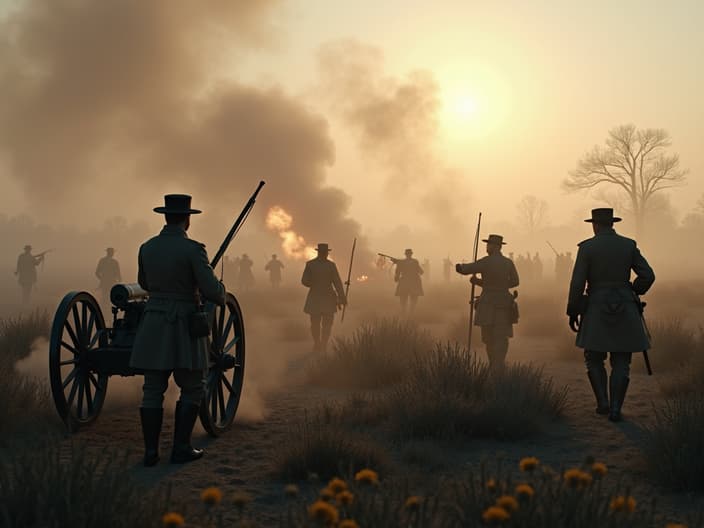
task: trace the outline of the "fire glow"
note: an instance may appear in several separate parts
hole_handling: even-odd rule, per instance
[[[277,233],[282,240],[281,245],[287,257],[296,260],[307,260],[315,258],[317,254],[314,248],[306,243],[304,237],[295,232],[292,228],[293,224],[293,217],[280,206],[275,206],[269,209],[266,219],[266,224],[267,228]]]
[[[369,279],[369,277],[368,276],[364,274],[356,278],[356,280],[359,283],[363,283],[368,281]]]

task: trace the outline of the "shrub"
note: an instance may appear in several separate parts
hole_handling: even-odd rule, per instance
[[[681,369],[699,355],[704,347],[701,333],[687,327],[682,319],[677,317],[664,320],[655,320],[650,326],[652,341],[652,349],[649,353],[654,370],[660,372]]]
[[[0,319],[0,354],[4,360],[9,359],[11,363],[28,356],[31,351],[31,345],[37,338],[42,337],[48,338],[50,330],[50,322],[48,312],[36,310],[26,315],[22,315],[12,318]]]
[[[50,400],[48,388],[38,379],[25,376],[19,373],[10,365],[0,363],[0,412],[0,429],[4,434],[0,439],[1,444],[5,439],[5,434],[21,431],[43,429],[54,424],[58,424],[58,420],[54,420],[53,405]]]

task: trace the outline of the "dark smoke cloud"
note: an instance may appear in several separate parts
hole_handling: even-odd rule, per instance
[[[238,56],[268,45],[276,39],[276,29],[269,23],[271,12],[279,3],[273,0],[169,0],[108,2],[81,0],[27,0],[0,24],[0,155],[33,204],[62,214],[76,209],[81,200],[110,200],[132,192],[151,193],[158,202],[163,188],[176,183],[195,194],[198,202],[232,212],[262,178],[268,182],[257,214],[262,217],[267,205],[279,204],[293,214],[296,228],[309,238],[321,236],[336,244],[358,232],[358,225],[347,217],[349,198],[343,191],[325,186],[325,172],[334,161],[334,147],[325,121],[280,89],[249,87],[231,79]]]

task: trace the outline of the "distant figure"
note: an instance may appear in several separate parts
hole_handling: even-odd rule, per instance
[[[249,258],[247,254],[243,254],[239,260],[239,265],[238,282],[239,286],[242,291],[247,291],[253,287],[255,282],[254,276],[252,271],[253,261]]]
[[[422,268],[423,270],[426,283],[429,283],[431,280],[431,264],[429,259],[425,259],[423,262]]]
[[[593,231],[595,236],[580,243],[570,285],[567,309],[570,328],[577,333],[576,346],[583,348],[588,377],[596,398],[598,414],[608,414],[609,421],[620,421],[622,408],[629,383],[631,357],[633,352],[641,352],[651,347],[642,319],[642,306],[638,296],[646,293],[655,281],[654,272],[640,252],[635,241],[619,235],[615,232],[613,225],[622,219],[613,216],[613,208],[601,208],[592,210],[591,218],[584,221],[592,223]],[[611,372],[607,394],[607,375],[604,363],[608,352],[610,353]],[[636,278],[631,282],[631,270],[635,272]]]
[[[319,243],[316,249],[318,256],[306,263],[301,281],[303,285],[309,288],[304,308],[304,312],[310,315],[311,333],[314,343],[314,352],[325,352],[330,336],[335,313],[341,307],[346,304],[346,298],[343,286],[336,264],[328,259],[330,249],[327,243]]]
[[[443,259],[443,278],[446,283],[450,281],[451,277],[452,266],[453,264],[449,256],[447,258]]]
[[[533,258],[533,263],[532,261],[533,269],[533,280],[537,282],[541,281],[543,276],[543,264],[541,260],[538,252],[536,252]]]
[[[271,259],[265,266],[265,271],[268,271],[271,284],[274,289],[278,289],[282,279],[282,270],[284,267],[283,263],[278,259],[276,254],[272,254]]]
[[[98,263],[95,273],[96,276],[99,280],[99,289],[101,293],[102,300],[106,303],[110,301],[110,290],[115,284],[121,282],[121,275],[119,263],[114,257],[114,248],[106,248],[106,256],[101,258]]]
[[[493,234],[484,240],[488,256],[484,257],[473,263],[457,264],[456,271],[461,274],[468,275],[481,274],[481,278],[471,277],[471,282],[481,287],[483,291],[476,303],[476,313],[474,324],[480,327],[482,340],[486,347],[490,367],[494,372],[503,369],[509,345],[509,338],[513,337],[513,324],[518,323],[518,309],[514,296],[508,290],[519,286],[519,276],[515,265],[512,260],[502,255],[501,249],[504,244],[502,236]]]
[[[400,298],[402,312],[406,313],[409,300],[410,298],[410,311],[412,314],[417,303],[417,298],[424,295],[421,278],[424,272],[417,259],[412,258],[413,253],[412,249],[405,249],[405,259],[396,260],[396,267],[394,279],[397,284],[395,295]]]
[[[25,245],[23,253],[19,255],[15,272],[18,277],[18,281],[22,290],[22,294],[23,304],[27,305],[30,301],[31,292],[37,281],[37,272],[36,267],[44,261],[44,253],[36,256],[31,255],[32,245]]]

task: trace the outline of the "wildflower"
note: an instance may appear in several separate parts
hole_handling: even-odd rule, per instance
[[[349,490],[344,490],[335,497],[338,504],[346,506],[350,505],[353,502],[354,496]]]
[[[294,484],[289,484],[285,486],[284,491],[286,497],[293,498],[298,496],[299,492],[299,487]]]
[[[405,502],[405,508],[410,511],[414,512],[418,510],[420,507],[422,500],[421,496],[409,496]]]
[[[334,478],[328,482],[328,488],[336,495],[347,489],[347,485],[345,481],[339,478]]]
[[[510,512],[517,510],[519,506],[518,501],[513,496],[509,495],[503,495],[496,500],[496,505]]]
[[[338,528],[359,528],[359,525],[354,520],[350,519],[345,519],[338,524]]]
[[[370,469],[363,469],[356,473],[355,477],[355,481],[364,484],[370,484],[374,485],[378,484],[378,474],[374,471]]]
[[[487,523],[500,523],[505,521],[510,518],[510,514],[504,509],[498,506],[491,506],[485,510],[482,514],[482,519]]]
[[[613,498],[610,504],[611,511],[616,512],[625,512],[632,513],[635,511],[636,503],[635,499],[630,496],[626,497],[622,496],[618,496]]]
[[[665,528],[688,528],[687,525],[678,523],[668,523]]]
[[[608,471],[606,464],[600,462],[596,462],[591,465],[591,471],[593,475],[597,477],[601,477],[605,476]]]
[[[174,512],[170,512],[165,514],[162,518],[162,523],[165,528],[175,528],[183,526],[185,524],[185,520],[183,516],[178,513]]]
[[[331,489],[326,487],[326,488],[321,489],[319,493],[319,498],[325,501],[329,502],[331,501],[335,498],[335,494]]]
[[[568,470],[564,473],[563,477],[566,483],[572,488],[576,488],[589,485],[592,481],[592,477],[590,474],[583,471],[579,469],[574,468]]]
[[[234,505],[239,509],[243,509],[251,500],[250,495],[242,491],[238,491],[233,495],[232,500]]]
[[[220,489],[216,487],[208,487],[202,491],[200,497],[202,502],[208,506],[212,506],[216,505],[220,503],[222,499],[222,493]]]
[[[331,525],[337,524],[339,517],[338,511],[334,506],[327,502],[322,500],[318,500],[308,507],[308,514],[311,519]]]
[[[537,468],[539,464],[539,460],[535,457],[526,457],[521,459],[519,464],[520,470],[526,472],[530,472]]]
[[[491,492],[492,492],[496,491],[497,487],[497,484],[495,479],[491,478],[487,481],[486,485],[487,489]]]
[[[530,498],[534,495],[534,491],[533,487],[528,484],[524,483],[516,486],[515,491],[519,498]]]

